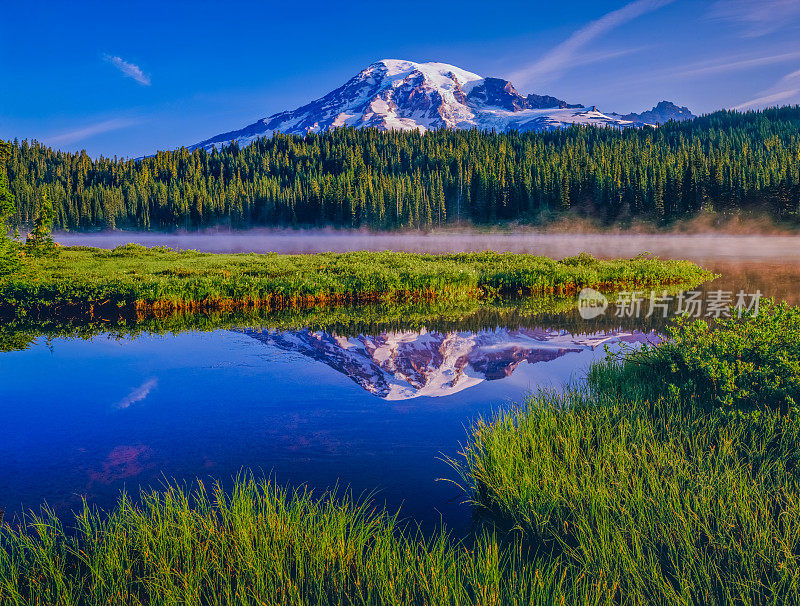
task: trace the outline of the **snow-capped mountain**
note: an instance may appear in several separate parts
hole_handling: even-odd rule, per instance
[[[535,131],[559,129],[572,124],[630,127],[663,122],[669,110],[676,119],[692,117],[688,110],[663,101],[647,113],[623,115],[602,113],[597,107],[569,104],[559,98],[543,95],[520,95],[510,82],[498,78],[484,77],[445,63],[418,63],[402,60],[383,60],[372,64],[343,85],[321,98],[294,110],[271,115],[241,129],[220,134],[190,147],[208,149],[235,141],[244,146],[258,138],[277,132],[301,135],[326,131],[339,126],[372,127],[384,130],[396,129],[425,131],[438,128]]]
[[[511,375],[522,362],[535,363],[550,361],[569,354],[593,350],[602,344],[654,340],[655,335],[636,332],[613,332],[576,336],[563,331],[521,328],[516,330],[503,329],[477,332],[388,332],[375,336],[342,337],[321,331],[265,331],[246,330],[242,332],[262,342],[286,351],[291,351],[324,363],[349,377],[368,392],[387,400],[404,400],[421,396],[435,397],[452,395],[487,380],[497,380]]]

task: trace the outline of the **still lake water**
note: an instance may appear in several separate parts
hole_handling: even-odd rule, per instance
[[[511,324],[485,330],[410,330],[364,335],[309,331],[235,329],[115,338],[103,334],[88,340],[38,337],[26,350],[0,353],[0,506],[8,517],[45,502],[64,516],[84,499],[102,508],[112,507],[122,489],[132,492],[168,481],[219,480],[226,486],[243,468],[274,477],[278,483],[322,489],[340,485],[358,494],[375,490],[375,499],[430,528],[442,521],[459,532],[470,524],[470,512],[458,487],[438,478],[455,478],[442,456],[455,456],[471,422],[504,409],[540,388],[557,388],[581,378],[590,362],[605,355],[605,347],[657,339],[652,324],[628,320],[623,327],[607,321],[601,330],[587,323],[585,330],[572,312],[572,322],[523,327]],[[797,239],[771,253],[741,250],[739,259],[679,248],[684,253],[663,256],[694,257],[722,276],[702,289],[756,292],[800,304],[800,247]]]
[[[455,475],[438,457],[455,454],[471,419],[501,409],[537,387],[560,387],[603,351],[604,337],[573,337],[560,331],[498,331],[478,333],[399,333],[347,339],[320,332],[243,332],[220,330],[207,333],[192,332],[166,337],[150,335],[114,340],[100,335],[91,340],[39,339],[28,350],[0,356],[0,413],[4,419],[0,440],[0,503],[8,513],[45,502],[58,510],[75,509],[82,497],[107,508],[122,489],[157,484],[165,479],[210,478],[229,479],[244,467],[275,476],[278,482],[324,489],[338,482],[358,493],[379,489],[377,497],[412,518],[430,522],[446,515],[449,524],[464,524],[468,511],[458,505],[464,496],[452,485],[436,479]],[[625,332],[610,337],[609,342],[642,340],[644,335]]]

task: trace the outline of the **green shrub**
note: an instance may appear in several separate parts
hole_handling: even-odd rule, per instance
[[[766,301],[755,316],[748,314],[734,314],[729,318],[722,318],[712,324],[704,321],[679,318],[667,329],[670,340],[657,346],[647,346],[599,366],[590,373],[589,380],[596,387],[631,396],[654,397],[672,395],[688,407],[714,407],[733,412],[748,412],[771,409],[785,413],[800,404],[800,309],[786,304]]]

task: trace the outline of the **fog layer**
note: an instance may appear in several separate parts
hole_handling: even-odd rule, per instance
[[[546,234],[529,231],[507,232],[454,231],[370,233],[364,231],[252,229],[244,231],[213,230],[194,232],[136,232],[122,231],[91,233],[54,233],[55,240],[68,247],[77,245],[112,248],[129,242],[149,246],[163,245],[177,249],[190,249],[207,252],[268,252],[291,253],[342,252],[359,250],[380,251],[384,250],[435,253],[447,253],[491,250],[542,255],[558,259],[585,251],[601,258],[631,257],[646,251],[663,258],[688,259],[696,261],[765,261],[800,262],[800,236],[709,234],[698,235],[606,234]]]

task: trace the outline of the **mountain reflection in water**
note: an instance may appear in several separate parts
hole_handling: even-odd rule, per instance
[[[26,347],[0,354],[0,506],[11,519],[45,502],[67,521],[85,497],[91,505],[109,510],[123,489],[135,496],[140,488],[158,488],[165,482],[220,481],[226,489],[243,469],[274,478],[277,483],[322,490],[336,486],[346,487],[356,495],[378,490],[377,502],[432,529],[444,519],[450,529],[467,528],[472,510],[463,505],[463,494],[453,483],[436,481],[454,473],[441,457],[455,457],[475,419],[489,417],[523,401],[528,393],[580,381],[591,362],[603,358],[605,344],[611,349],[657,339],[651,327],[607,318],[606,324],[574,329],[574,320],[523,327],[517,321],[473,329],[448,321],[431,328],[403,326],[376,330],[306,329],[257,330],[240,328],[125,334],[106,333],[32,338]],[[478,317],[480,325],[494,316]]]
[[[347,376],[367,391],[386,400],[405,400],[422,396],[435,397],[449,396],[484,382],[509,377],[523,361],[532,364],[551,361],[561,357],[612,344],[658,342],[658,334],[635,331],[611,331],[575,336],[566,331],[535,328],[498,328],[494,330],[450,332],[420,331],[385,332],[372,336],[345,337],[322,331],[305,331],[245,330],[241,332],[280,350],[296,352],[323,363]]]

